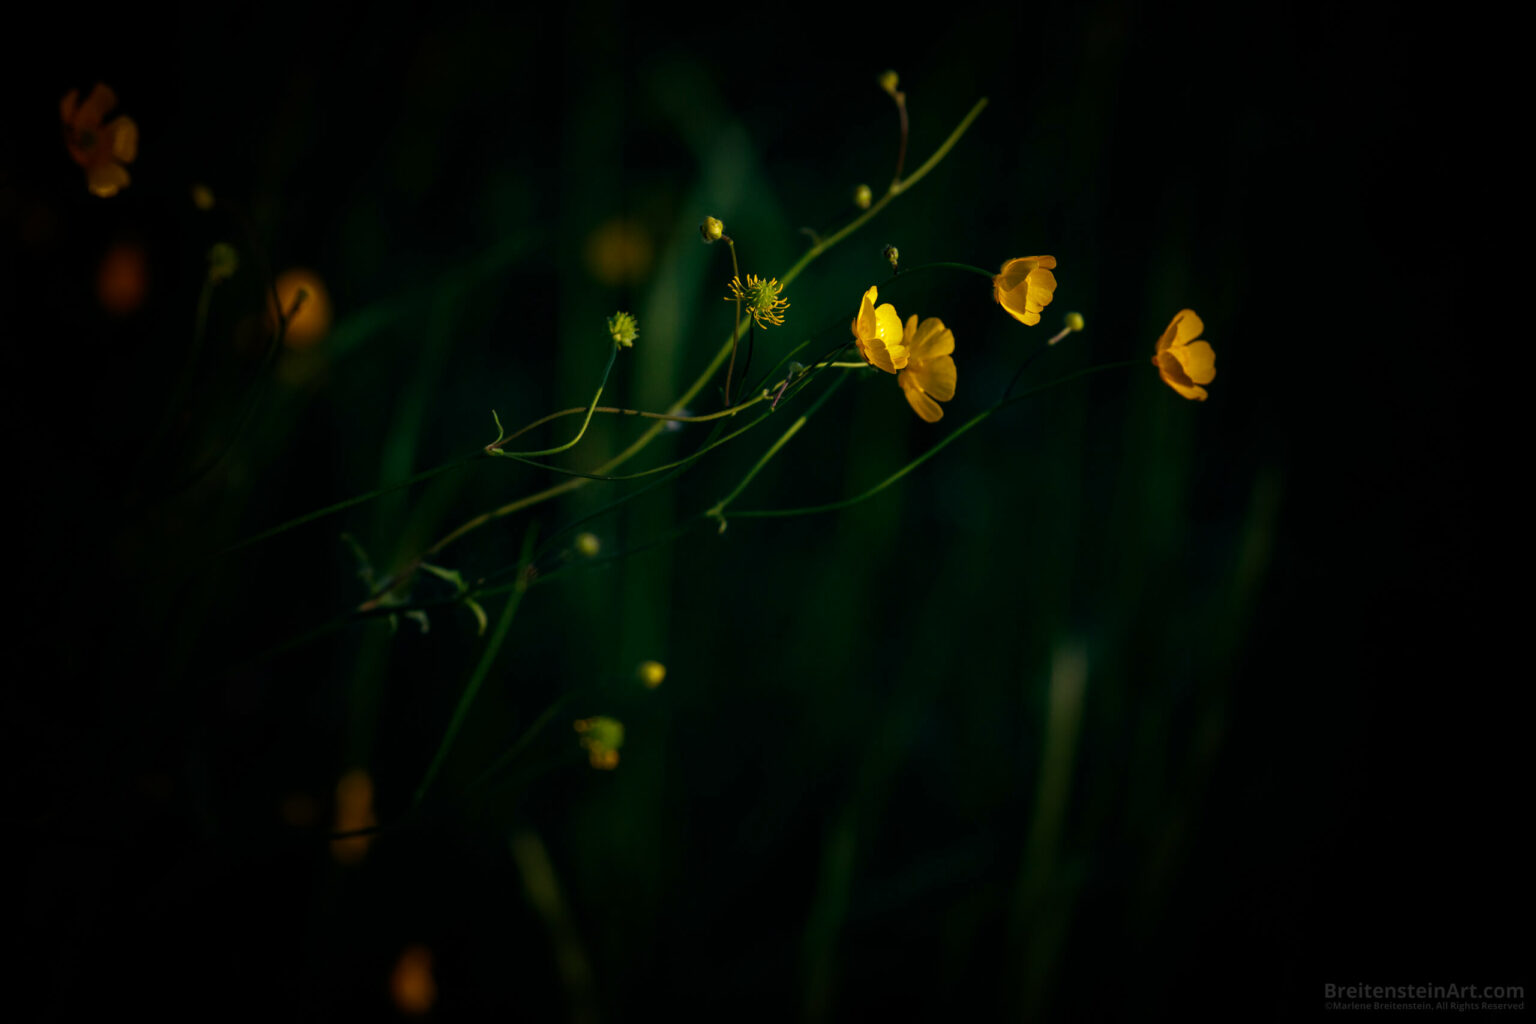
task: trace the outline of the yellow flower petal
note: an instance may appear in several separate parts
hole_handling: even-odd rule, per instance
[[[1204,323],[1193,310],[1185,309],[1175,315],[1157,341],[1152,361],[1158,368],[1163,381],[1184,397],[1203,402],[1209,395],[1200,385],[1210,383],[1216,376],[1214,349],[1204,340],[1193,340],[1203,333]]]
[[[909,360],[929,359],[948,355],[954,351],[954,335],[939,318],[928,318],[919,323],[915,313],[909,319],[904,332],[904,341],[908,349]]]
[[[112,161],[103,161],[92,164],[87,170],[88,190],[100,197],[110,197],[129,184],[130,178],[128,173],[122,165]]]
[[[889,373],[895,373],[907,365],[908,353],[904,340],[902,323],[893,305],[887,303],[876,307],[873,302],[878,298],[877,288],[871,287],[863,296],[859,313],[851,325],[860,355],[869,363]]]
[[[118,160],[124,162],[132,162],[136,157],[138,138],[137,124],[131,118],[124,116],[115,119],[103,129],[110,135],[113,156]]]
[[[117,105],[117,99],[114,92],[104,84],[98,82],[75,113],[74,123],[77,130],[93,130],[99,126],[102,118]]]
[[[1207,341],[1200,341],[1187,345],[1175,345],[1170,353],[1177,358],[1186,374],[1195,384],[1210,384],[1216,375],[1214,351]]]
[[[904,373],[928,394],[939,401],[948,401],[953,398],[956,390],[957,372],[955,362],[951,356],[944,355],[918,363],[910,363]]]
[[[897,378],[911,407],[918,416],[930,423],[936,422],[942,418],[943,410],[915,381],[910,374],[905,371]]]
[[[1032,326],[1039,323],[1041,311],[1052,301],[1057,284],[1052,271],[1057,263],[1052,255],[1009,259],[994,280],[994,299],[1012,316],[1024,324]]]

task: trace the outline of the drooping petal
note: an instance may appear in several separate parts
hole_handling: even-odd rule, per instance
[[[1212,382],[1216,374],[1214,349],[1206,341],[1198,341],[1188,345],[1174,345],[1169,352],[1176,358],[1191,381],[1198,384],[1207,384]]]
[[[919,362],[910,363],[906,371],[923,390],[939,401],[949,401],[955,396],[957,375],[955,360],[947,354]]]
[[[904,371],[897,379],[909,403],[914,412],[925,421],[931,423],[936,422],[943,417],[943,410],[917,383],[910,372]]]
[[[123,116],[115,119],[103,128],[110,138],[113,156],[118,160],[124,162],[132,162],[136,157],[138,138],[137,124],[129,117]]]

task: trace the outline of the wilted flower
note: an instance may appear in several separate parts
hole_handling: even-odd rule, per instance
[[[118,117],[103,125],[102,118],[118,104],[114,91],[98,82],[82,104],[77,90],[72,89],[61,100],[60,108],[66,146],[72,158],[85,169],[89,191],[98,196],[110,197],[129,184],[130,177],[123,164],[134,162],[137,150],[138,132],[136,124],[130,117]]]
[[[944,414],[937,402],[953,399],[956,387],[956,366],[951,355],[955,345],[953,334],[938,317],[919,320],[914,313],[905,324],[903,340],[908,352],[907,364],[898,375],[898,381],[914,411],[926,422],[937,422]]]
[[[877,287],[871,286],[863,296],[858,314],[852,322],[852,329],[860,355],[870,364],[889,373],[896,373],[907,365],[908,357],[901,320],[892,304],[875,305],[878,295]]]
[[[1000,273],[993,278],[995,300],[1013,317],[1026,325],[1038,324],[1044,307],[1051,303],[1056,285],[1056,281],[1051,271],[1056,265],[1056,257],[1044,255],[1009,260],[1002,267]]]
[[[744,287],[739,278],[733,278],[729,286],[732,293],[726,297],[726,301],[741,301],[760,328],[766,328],[770,325],[781,325],[785,322],[781,312],[789,307],[789,302],[781,297],[781,287],[777,279],[762,279],[750,274]]]
[[[1203,401],[1209,396],[1202,385],[1211,383],[1216,375],[1214,350],[1205,340],[1196,340],[1203,332],[1203,321],[1191,309],[1185,309],[1176,314],[1157,342],[1152,362],[1157,366],[1164,382],[1186,398]]]

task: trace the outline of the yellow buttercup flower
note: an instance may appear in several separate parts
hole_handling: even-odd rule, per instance
[[[951,355],[955,345],[952,331],[938,318],[928,318],[920,322],[914,313],[905,324],[903,341],[908,353],[907,366],[898,373],[898,381],[914,411],[926,422],[933,423],[942,418],[943,410],[936,402],[952,400],[956,389],[956,365]]]
[[[1043,255],[1008,260],[1002,267],[1000,273],[993,278],[995,300],[1012,316],[1023,324],[1032,326],[1039,323],[1043,309],[1052,301],[1056,283],[1052,270],[1056,265],[1055,256]]]
[[[907,365],[908,353],[900,318],[892,304],[875,305],[878,295],[877,287],[872,286],[864,294],[858,314],[852,323],[852,328],[861,357],[870,364],[889,373],[896,373]]]
[[[1203,322],[1193,310],[1185,309],[1176,314],[1157,342],[1152,363],[1158,367],[1162,380],[1185,398],[1203,401],[1209,396],[1201,385],[1212,383],[1216,374],[1214,352],[1210,344],[1203,340],[1196,340],[1203,332]]]
[[[781,312],[789,307],[789,302],[781,297],[781,287],[777,279],[762,279],[749,274],[745,285],[737,278],[733,278],[729,285],[732,294],[726,296],[726,301],[738,301],[742,302],[759,327],[765,329],[770,325],[781,325],[785,322]]]

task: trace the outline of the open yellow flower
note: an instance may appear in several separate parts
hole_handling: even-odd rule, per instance
[[[889,373],[896,373],[907,365],[908,353],[900,318],[892,304],[875,305],[878,295],[877,287],[872,286],[864,294],[858,314],[852,322],[852,328],[861,357],[870,364]]]
[[[1052,270],[1056,265],[1055,257],[1048,255],[1009,259],[993,279],[995,300],[1012,316],[1023,324],[1032,326],[1039,323],[1043,309],[1052,301],[1056,284]]]
[[[954,350],[954,334],[937,317],[920,321],[914,313],[905,324],[903,341],[909,355],[906,366],[898,375],[898,381],[914,411],[926,422],[933,423],[942,418],[943,410],[936,402],[952,400],[956,389],[956,366],[951,354]]]
[[[1186,398],[1203,401],[1208,397],[1202,385],[1211,383],[1216,375],[1214,350],[1205,340],[1196,340],[1203,332],[1203,321],[1191,309],[1185,309],[1176,314],[1157,342],[1152,362],[1157,366],[1164,382]]]
[[[116,106],[117,100],[113,90],[98,82],[82,104],[79,100],[79,91],[73,89],[61,99],[60,108],[66,146],[72,158],[86,170],[88,188],[93,194],[103,197],[111,196],[130,183],[130,177],[123,164],[132,162],[136,158],[138,135],[136,123],[129,117],[118,117],[103,125],[102,118]]]

